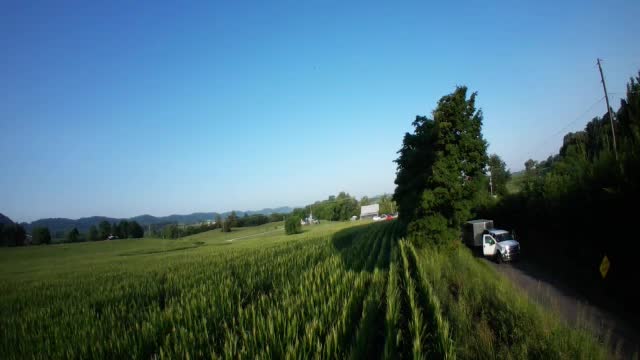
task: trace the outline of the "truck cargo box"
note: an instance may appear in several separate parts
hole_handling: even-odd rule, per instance
[[[463,240],[468,246],[477,247],[482,247],[482,235],[484,231],[493,228],[493,221],[485,219],[478,219],[476,220],[472,220],[465,223],[463,229]]]

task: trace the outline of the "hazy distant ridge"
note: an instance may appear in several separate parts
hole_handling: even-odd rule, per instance
[[[29,233],[34,227],[48,227],[51,232],[62,231],[69,231],[75,227],[81,232],[86,232],[93,225],[97,225],[102,221],[117,222],[126,218],[118,218],[99,216],[94,216],[77,219],[59,218],[46,218],[23,224]],[[193,224],[208,220],[213,220],[218,215],[225,219],[232,211],[220,213],[214,212],[201,212],[184,215],[177,214],[159,217],[145,214],[126,219],[129,220],[134,220],[143,226],[157,224],[175,223],[186,224]],[[293,209],[288,206],[275,208],[267,208],[255,211],[236,211],[238,216],[244,216],[245,213],[249,215],[256,214],[261,214],[268,215],[274,213],[290,213]],[[10,220],[0,213],[0,221]]]

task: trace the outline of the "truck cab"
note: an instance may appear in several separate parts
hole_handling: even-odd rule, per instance
[[[483,232],[482,239],[482,243],[483,255],[487,257],[493,257],[497,262],[510,261],[516,260],[520,254],[520,245],[508,231],[499,229],[488,229]]]

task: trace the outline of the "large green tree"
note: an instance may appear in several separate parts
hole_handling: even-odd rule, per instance
[[[163,238],[171,239],[175,239],[181,237],[181,232],[177,224],[170,224],[166,226],[162,229]]]
[[[232,228],[232,224],[229,218],[228,218],[223,222],[222,227],[222,232],[231,232]]]
[[[486,149],[487,145],[481,134],[482,120],[482,112],[475,107],[476,92],[467,97],[467,87],[457,87],[454,92],[441,98],[432,114],[433,119],[418,115],[413,123],[414,133],[405,135],[399,157],[396,161],[398,168],[396,182],[397,186],[394,198],[398,205],[401,219],[407,226],[410,238],[416,242],[446,243],[458,238],[460,225],[471,216],[471,209],[477,197],[484,180],[484,170],[487,160]]]
[[[14,222],[9,224],[5,224],[2,229],[2,233],[0,234],[1,240],[2,245],[15,246],[22,246],[25,244],[26,236],[26,232],[23,226]]]
[[[232,211],[230,215],[227,218],[226,222],[230,223],[228,224],[230,228],[237,227],[238,223],[238,217],[235,211]]]
[[[88,240],[91,241],[95,241],[99,239],[99,236],[98,231],[95,225],[93,225],[89,228],[88,235]]]
[[[489,157],[487,165],[490,172],[493,189],[493,193],[498,195],[503,196],[507,194],[507,189],[506,185],[511,177],[510,171],[506,169],[506,164],[497,154],[493,154]]]
[[[66,238],[67,242],[78,242],[79,240],[80,235],[78,229],[74,227],[67,235]]]
[[[51,235],[49,229],[45,227],[37,227],[32,230],[33,242],[36,244],[50,244],[51,242]]]
[[[99,231],[99,236],[100,240],[104,240],[108,238],[111,234],[112,229],[111,225],[108,221],[104,220],[100,222],[98,227]]]
[[[296,216],[290,216],[286,219],[285,226],[285,233],[288,235],[297,234],[302,232],[301,220],[302,219]]]
[[[360,206],[364,206],[369,205],[371,204],[371,200],[366,196],[363,196],[360,201]]]
[[[122,231],[120,224],[118,222],[114,222],[111,226],[111,234],[116,237],[119,238],[123,238]]]
[[[134,238],[142,238],[144,235],[144,230],[140,224],[136,221],[132,221],[128,223],[128,233],[129,237]]]
[[[397,209],[397,207],[395,201],[389,196],[385,194],[379,200],[379,213],[382,214],[388,214],[388,215],[396,213]]]
[[[129,230],[130,223],[126,220],[121,220],[119,224],[120,234],[121,238],[128,238],[130,237]]]

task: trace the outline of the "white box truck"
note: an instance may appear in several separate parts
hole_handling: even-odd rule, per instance
[[[472,220],[465,223],[463,232],[464,240],[467,245],[471,247],[478,247],[482,246],[482,236],[485,230],[493,229],[493,221],[484,219],[479,219],[475,220]]]
[[[499,262],[516,260],[520,255],[520,244],[514,239],[510,232],[500,229],[494,229],[492,220],[478,219],[465,223],[463,232],[464,240],[470,247],[477,249],[481,248],[483,256],[492,258]]]

